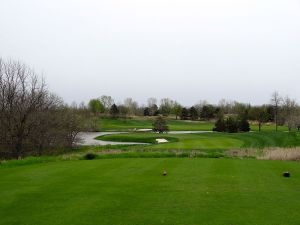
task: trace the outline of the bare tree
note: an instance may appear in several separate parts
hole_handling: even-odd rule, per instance
[[[277,132],[278,130],[278,117],[279,107],[282,101],[282,99],[277,91],[276,91],[272,94],[271,101],[271,102],[274,108],[274,117],[276,129]]]
[[[115,103],[112,97],[111,96],[103,95],[100,97],[101,104],[102,103],[107,113],[108,113],[112,105]]]
[[[150,116],[154,116],[154,115],[158,114],[158,112],[157,99],[152,97],[150,99],[149,97],[147,101],[147,105],[148,107],[150,112]]]
[[[174,103],[173,110],[172,110],[175,115],[176,119],[177,120],[180,115],[182,110],[182,106],[176,101]]]
[[[162,100],[161,98],[160,104],[160,108],[159,106],[160,113],[164,115],[164,116],[168,116],[172,111],[174,107],[174,101],[168,98],[163,98]]]
[[[149,97],[147,101],[147,105],[150,109],[153,105],[157,105],[157,99],[152,97],[150,99]]]
[[[282,107],[284,119],[285,124],[288,126],[289,132],[294,126],[295,128],[298,120],[298,108],[297,104],[295,100],[291,99],[287,96],[283,99],[282,103],[283,101]]]
[[[74,140],[74,127],[69,127],[66,125],[75,124],[70,121],[72,117],[62,117],[61,113],[63,106],[62,100],[48,91],[44,80],[38,78],[34,71],[22,63],[15,61],[4,61],[0,59],[0,136],[0,151],[5,155],[15,158],[28,154],[35,150],[39,152],[46,147],[61,145],[67,146],[71,144],[71,140]]]
[[[131,98],[126,98],[124,101],[124,105],[127,109],[128,114],[131,115],[135,115],[137,111],[138,107],[138,103]]]

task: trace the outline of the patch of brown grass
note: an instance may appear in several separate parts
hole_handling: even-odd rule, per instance
[[[261,150],[257,149],[250,148],[248,149],[235,149],[229,150],[225,152],[226,156],[236,158],[249,158],[253,157],[255,158],[259,155],[261,154]]]
[[[300,159],[300,149],[299,147],[297,148],[288,148],[290,149],[285,148],[281,148],[267,149],[263,150],[262,155],[257,157],[258,159],[265,160],[280,160],[295,161],[299,161]]]

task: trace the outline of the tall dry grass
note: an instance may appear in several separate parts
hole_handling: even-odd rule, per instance
[[[298,148],[275,148],[255,149],[250,148],[248,149],[235,149],[226,151],[226,156],[236,158],[254,158],[262,160],[279,160],[296,161],[300,161],[300,147],[296,147]]]
[[[280,160],[295,161],[299,161],[300,159],[300,149],[299,147],[297,148],[288,148],[290,149],[284,148],[265,149],[264,149],[262,153],[262,155],[257,157],[258,159],[267,160]]]

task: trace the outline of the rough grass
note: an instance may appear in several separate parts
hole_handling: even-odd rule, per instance
[[[161,158],[159,159],[119,159],[66,161],[29,165],[20,167],[0,168],[0,225],[13,225],[17,224],[28,225],[34,224],[45,225],[77,225],[86,224],[90,225],[99,224],[103,225],[120,224],[124,225],[141,224],[162,224],[173,225],[194,224],[217,225],[224,224],[255,225],[300,225],[300,198],[299,194],[300,184],[300,169],[299,164],[294,162],[220,159],[189,159]],[[285,178],[281,175],[283,171],[288,171],[292,174],[290,178]],[[169,173],[166,177],[162,176],[163,169]]]

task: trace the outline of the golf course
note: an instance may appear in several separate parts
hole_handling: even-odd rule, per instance
[[[1,1],[0,15],[0,225],[300,225],[300,10],[300,1],[242,0],[234,1],[212,0],[43,0]]]
[[[225,153],[231,150],[278,148],[295,148],[300,145],[300,135],[297,131],[286,132],[286,127],[281,127],[279,132],[272,131],[273,125],[265,126],[265,130],[261,132],[256,131],[256,126],[252,125],[253,132],[232,134],[228,133],[208,132],[214,124],[209,122],[169,121],[170,132],[161,134],[148,131],[131,131],[151,128],[152,121],[147,119],[105,119],[100,125],[106,130],[127,131],[127,133],[114,133],[100,136],[95,139],[106,141],[124,143],[124,145],[109,146],[86,146],[61,156],[37,157],[20,160],[4,161],[0,164],[0,224],[7,225],[21,224],[28,225],[36,224],[47,225],[101,224],[105,225],[160,224],[178,225],[191,224],[220,225],[230,224],[251,225],[255,224],[272,225],[296,225],[300,223],[300,199],[299,195],[300,183],[300,168],[298,162],[261,160],[251,157],[236,158]],[[292,177],[286,178],[281,175],[288,170]],[[85,160],[88,153],[94,155],[93,160]],[[129,142],[145,143],[140,145],[125,145]],[[166,143],[157,143],[156,139],[165,139]],[[202,153],[191,158],[190,152]],[[199,131],[199,133],[177,132],[181,131]]]

